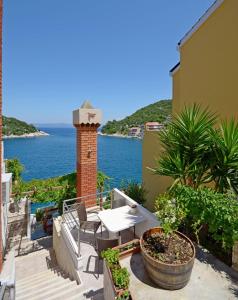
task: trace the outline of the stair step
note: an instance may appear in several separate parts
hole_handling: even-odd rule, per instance
[[[73,286],[69,289],[70,288],[66,288],[64,292],[62,292],[59,294],[54,294],[50,297],[47,298],[47,300],[70,300],[71,298],[75,300],[78,300],[87,299],[83,296],[86,291],[85,290],[85,286],[80,286],[76,285],[78,286]],[[40,298],[38,299],[33,299],[36,300],[44,300]]]
[[[51,277],[47,277],[39,282],[35,282],[34,284],[24,285],[25,286],[17,285],[16,288],[16,293],[18,296],[25,295],[29,293],[32,293],[32,290],[39,292],[39,290],[44,290],[45,287],[49,287],[56,284],[68,284],[66,283],[71,281],[68,279],[64,279],[56,276],[52,276],[51,274]]]
[[[32,300],[32,299],[36,300],[51,299],[49,298],[53,295],[56,296],[57,294],[58,300],[64,290],[68,291],[73,288],[74,289],[75,289],[76,283],[72,281],[64,282],[60,281],[59,281],[54,282],[52,285],[48,285],[46,282],[44,286],[46,288],[43,290],[38,289],[37,285],[35,286],[34,287],[31,292],[27,293],[24,293],[20,296],[17,295],[16,299],[19,300]]]
[[[34,284],[34,282],[36,282],[40,281],[46,277],[49,277],[53,275],[57,275],[58,277],[62,277],[63,279],[63,276],[59,275],[61,274],[56,272],[60,272],[60,271],[57,267],[57,270],[53,271],[54,270],[49,270],[43,271],[31,276],[25,277],[27,278],[21,279],[16,281],[16,285],[22,284],[21,285],[21,286]]]
[[[88,296],[90,293],[90,291],[94,290],[96,291],[98,289],[92,289],[88,290],[85,290],[82,292],[76,295],[70,296],[63,299],[61,300],[66,300],[64,299],[71,300],[82,300],[91,299],[100,300],[104,300],[104,297],[102,292],[100,292],[95,295]],[[57,300],[55,299],[50,299],[53,300]]]

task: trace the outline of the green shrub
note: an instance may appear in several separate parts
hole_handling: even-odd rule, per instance
[[[112,270],[112,275],[114,283],[117,288],[123,289],[127,289],[129,285],[129,274],[126,268],[122,268],[116,269],[116,268]]]
[[[103,202],[103,208],[104,210],[112,208],[111,207],[111,201],[109,200],[110,201],[107,200]]]
[[[20,182],[22,171],[23,173],[24,168],[23,163],[22,165],[18,158],[12,158],[14,159],[10,159],[6,160],[6,168],[7,172],[12,173],[12,180],[15,185],[19,180]]]
[[[224,194],[216,192],[209,188],[200,188],[196,190],[190,187],[182,185],[178,185],[172,192],[170,196],[176,198],[176,206],[183,212],[183,216],[178,223],[183,224],[191,224],[194,233],[198,236],[199,232],[204,225],[206,225],[209,233],[215,241],[221,243],[224,249],[231,248],[238,239],[238,200],[231,194]]]
[[[46,179],[35,179],[27,182],[21,181],[19,178],[18,184],[13,186],[13,193],[15,193],[15,198],[19,198],[22,197],[22,193],[30,192],[29,196],[33,202],[50,202],[48,201],[54,202],[57,204],[60,214],[62,214],[63,206],[63,201],[67,199],[77,198],[76,191],[76,173],[74,172],[69,174],[57,177]],[[98,181],[98,185],[103,190],[103,186],[108,178],[105,174],[99,171]]]
[[[143,185],[140,184],[136,182],[128,182],[126,183],[122,183],[122,189],[125,193],[128,196],[137,202],[142,205],[146,202],[146,193],[147,193],[143,186]]]

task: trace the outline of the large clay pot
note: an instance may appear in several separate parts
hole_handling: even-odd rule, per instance
[[[140,240],[141,252],[144,260],[144,264],[149,276],[154,283],[160,287],[170,290],[174,290],[183,288],[188,282],[190,278],[194,262],[195,254],[195,248],[193,244],[190,239],[183,234],[177,231],[175,231],[178,235],[186,240],[190,243],[193,250],[193,255],[190,260],[186,263],[182,264],[167,264],[156,260],[147,253],[144,247],[144,238],[154,233],[160,233],[164,230],[160,227],[156,227],[148,230],[143,234]]]

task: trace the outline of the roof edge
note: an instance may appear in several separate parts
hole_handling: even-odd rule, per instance
[[[178,62],[169,72],[170,76],[172,76],[177,72],[180,67],[180,62]]]
[[[219,8],[224,1],[225,0],[216,0],[207,10],[194,25],[184,36],[179,42],[177,46],[177,50],[179,51],[180,49],[184,44],[201,26],[209,17],[211,15]]]

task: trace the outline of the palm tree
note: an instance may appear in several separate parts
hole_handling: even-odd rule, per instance
[[[213,159],[213,163],[211,167],[211,174],[214,181],[216,190],[223,193],[230,189],[234,191],[238,194],[238,123],[233,119],[232,118],[230,122],[223,121],[220,126],[219,130],[214,130],[212,136],[213,144],[213,152],[214,154]]]
[[[174,116],[172,121],[168,126],[168,127],[159,133],[160,140],[164,149],[162,155],[158,161],[158,166],[154,173],[161,175],[169,176],[175,179],[174,184],[181,183],[196,188],[203,183],[206,183],[212,180],[209,170],[210,170],[210,160],[212,156],[211,139],[210,137],[212,128],[216,122],[216,115],[212,113],[207,109],[202,110],[199,105],[194,104],[192,107],[185,107],[181,114]]]

